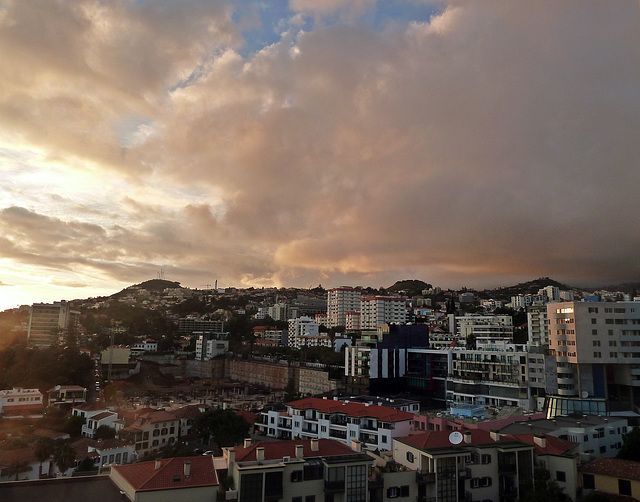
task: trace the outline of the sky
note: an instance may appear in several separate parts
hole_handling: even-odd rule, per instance
[[[488,288],[546,276],[575,285],[599,285],[640,279],[640,11],[638,1],[568,0],[564,1],[290,0],[261,1],[169,0],[0,0],[0,310],[24,304],[109,295],[130,285],[161,276],[189,287],[283,287],[388,286],[402,279],[420,279],[444,288]]]

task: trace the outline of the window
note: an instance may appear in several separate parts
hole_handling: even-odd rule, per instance
[[[594,340],[592,343],[594,347],[602,345],[601,344],[599,340],[598,340]]]
[[[472,478],[470,481],[470,487],[472,488],[476,488],[480,487],[480,478]]]
[[[291,482],[299,482],[303,481],[303,471],[299,470],[297,471],[295,471],[291,472]]]
[[[556,471],[556,480],[560,482],[566,482],[566,473],[563,471]]]
[[[593,475],[591,474],[583,474],[583,487],[586,489],[595,489],[595,480]]]
[[[595,318],[591,318],[591,324],[597,324],[597,319]]]
[[[594,358],[600,358],[601,356],[601,352],[594,352],[593,355]]]
[[[592,335],[597,336],[598,332],[597,333],[597,329],[593,329],[592,331]]]
[[[482,487],[486,487],[491,486],[492,482],[492,478],[487,476],[480,479],[480,486]]]
[[[412,452],[408,451],[406,454],[406,457],[407,461],[412,462],[414,462],[414,456]]]
[[[632,494],[631,487],[631,483],[629,480],[619,479],[618,480],[619,495],[624,495],[631,496]]]
[[[483,464],[487,464],[491,463],[491,455],[487,454],[482,454],[481,457],[481,463]]]
[[[600,446],[600,453],[606,453],[606,446]]]
[[[306,495],[305,498],[305,502],[315,502],[315,495]]]
[[[242,500],[246,502],[261,502],[263,498],[262,488],[263,484],[263,473],[253,473],[251,474],[243,474],[240,478],[240,490],[242,494]]]

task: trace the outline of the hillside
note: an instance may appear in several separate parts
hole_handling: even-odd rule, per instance
[[[479,297],[480,296],[488,298],[508,298],[521,294],[536,294],[541,289],[547,286],[555,286],[562,290],[570,290],[574,289],[573,287],[556,281],[547,277],[544,277],[511,286],[480,291]]]
[[[181,287],[179,282],[169,281],[161,279],[153,279],[134,285],[130,286],[117,293],[110,296],[118,298],[116,297],[124,296],[130,293],[132,290],[143,289],[151,291],[162,291],[167,288],[177,288]]]
[[[423,281],[419,280],[402,280],[397,282],[388,288],[386,288],[386,292],[403,294],[409,296],[414,296],[421,295],[422,290],[428,289],[432,288],[432,285]]]

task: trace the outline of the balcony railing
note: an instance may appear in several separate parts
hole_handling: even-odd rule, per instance
[[[419,484],[426,484],[435,483],[436,479],[436,473],[434,472],[426,472],[416,471],[416,482]]]

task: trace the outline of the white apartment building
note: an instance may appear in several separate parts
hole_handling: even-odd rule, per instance
[[[453,314],[448,314],[450,333],[455,334],[459,340],[465,340],[472,334],[477,340],[481,339],[502,340],[507,339],[512,341],[513,335],[513,320],[511,315],[479,315],[475,314],[464,316],[456,316]]]
[[[288,313],[288,305],[285,303],[277,303],[267,309],[267,314],[273,319],[277,321],[283,321],[287,320],[289,316]]]
[[[328,290],[327,303],[327,327],[346,326],[346,314],[349,312],[360,311],[361,290],[349,287],[341,287]]]
[[[14,388],[9,390],[0,390],[0,415],[6,414],[21,415],[27,413],[42,411],[43,405],[43,394],[37,389]]]
[[[202,333],[203,334],[193,333],[198,336],[196,340],[196,360],[209,360],[228,352],[229,342],[226,334]]]
[[[638,395],[640,384],[640,302],[573,302],[552,303],[547,305],[547,313],[549,320],[549,352],[557,358],[558,394],[560,397],[617,399],[630,399]]]
[[[310,337],[319,337],[319,325],[316,321],[309,317],[304,316],[299,318],[291,319],[288,322],[289,326],[288,333],[288,346],[296,348],[300,348],[303,338]]]
[[[64,301],[49,304],[39,303],[33,304],[30,309],[30,315],[27,338],[28,343],[40,347],[48,347],[59,334],[63,334],[77,325],[80,312],[72,309],[70,303]]]
[[[352,332],[357,331],[361,329],[361,313],[358,311],[354,312],[347,312],[346,314],[345,327],[347,332]]]
[[[531,306],[527,310],[528,336],[528,345],[533,346],[544,346],[549,344],[549,323],[546,304],[542,305]]]
[[[281,439],[321,439],[326,438],[335,439],[347,444],[354,440],[359,440],[368,450],[391,450],[393,438],[410,434],[412,429],[414,414],[389,407],[335,400],[315,398],[307,398],[286,404],[286,412],[273,410],[261,413],[255,425],[262,434]]]
[[[360,310],[361,314],[360,323],[360,329],[376,329],[378,325],[395,323],[396,324],[402,324],[407,321],[406,298],[383,296],[362,297],[360,304]]]

